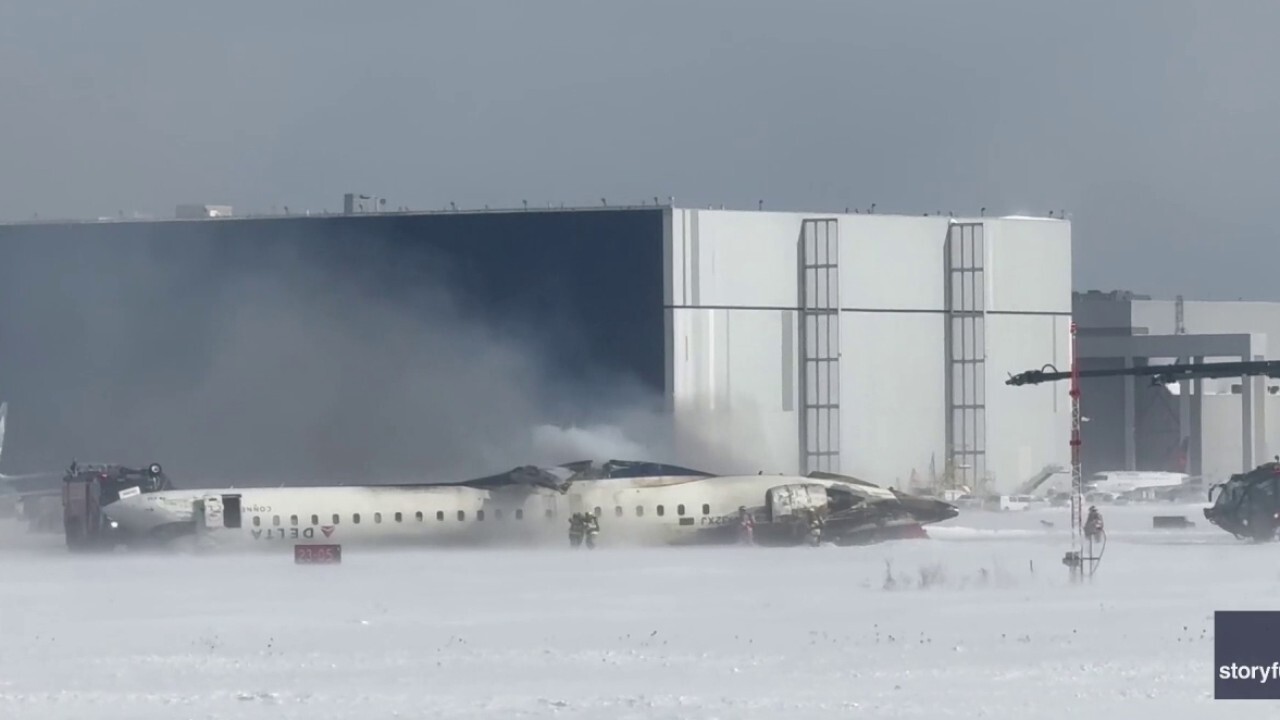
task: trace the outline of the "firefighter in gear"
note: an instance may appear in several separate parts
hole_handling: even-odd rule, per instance
[[[573,513],[569,520],[569,538],[571,547],[576,548],[582,544],[585,530],[585,520],[582,513]]]
[[[738,510],[739,514],[739,538],[740,544],[749,545],[754,544],[754,520],[751,514],[746,510],[745,506],[740,506]]]
[[[811,547],[818,547],[820,544],[824,521],[820,513],[812,508],[807,509],[808,521],[808,540]]]
[[[1097,506],[1090,506],[1084,528],[1085,535],[1091,543],[1099,542],[1104,531],[1103,519],[1096,507]]]
[[[583,513],[583,528],[585,535],[586,548],[590,549],[594,549],[596,545],[596,540],[599,533],[599,525],[597,516],[593,513]]]

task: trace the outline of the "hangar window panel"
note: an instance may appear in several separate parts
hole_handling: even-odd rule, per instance
[[[839,244],[838,221],[832,218],[812,218],[802,221],[798,251],[800,286],[800,374],[802,406],[799,443],[803,473],[817,471],[840,472],[840,339]]]
[[[955,486],[964,486],[975,491],[987,479],[985,411],[985,361],[986,347],[985,308],[984,227],[982,223],[952,223],[946,237],[946,295],[947,302],[946,347],[947,446],[948,470]]]

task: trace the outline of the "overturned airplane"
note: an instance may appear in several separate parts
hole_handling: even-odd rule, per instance
[[[666,464],[615,460],[601,464],[585,461],[550,467],[523,466],[500,474],[453,483],[429,484],[174,490],[166,483],[142,489],[112,487],[102,494],[101,519],[93,521],[94,537],[79,532],[73,545],[69,518],[68,543],[73,548],[162,545],[193,536],[206,546],[269,546],[313,541],[345,544],[444,546],[507,545],[566,545],[569,518],[579,512],[597,516],[601,545],[689,545],[737,543],[741,538],[744,512],[752,517],[754,544],[772,546],[799,545],[807,540],[810,510],[822,518],[821,540],[839,545],[856,545],[924,535],[923,526],[956,517],[958,509],[947,502],[910,495],[851,477],[817,472],[804,476],[754,475],[724,476]]]

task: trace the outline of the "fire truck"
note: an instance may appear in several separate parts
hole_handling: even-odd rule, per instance
[[[73,551],[111,550],[127,540],[115,525],[103,514],[103,508],[118,500],[140,494],[174,489],[158,463],[153,463],[140,470],[120,465],[94,464],[80,465],[73,461],[63,480],[62,493],[64,527],[67,547]]]

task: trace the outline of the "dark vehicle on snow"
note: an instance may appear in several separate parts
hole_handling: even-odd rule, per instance
[[[1267,463],[1245,473],[1234,474],[1225,482],[1212,485],[1209,489],[1208,498],[1212,506],[1204,509],[1204,515],[1209,522],[1241,539],[1247,539],[1257,542],[1267,542],[1275,539],[1280,525],[1280,458],[1275,462]]]

